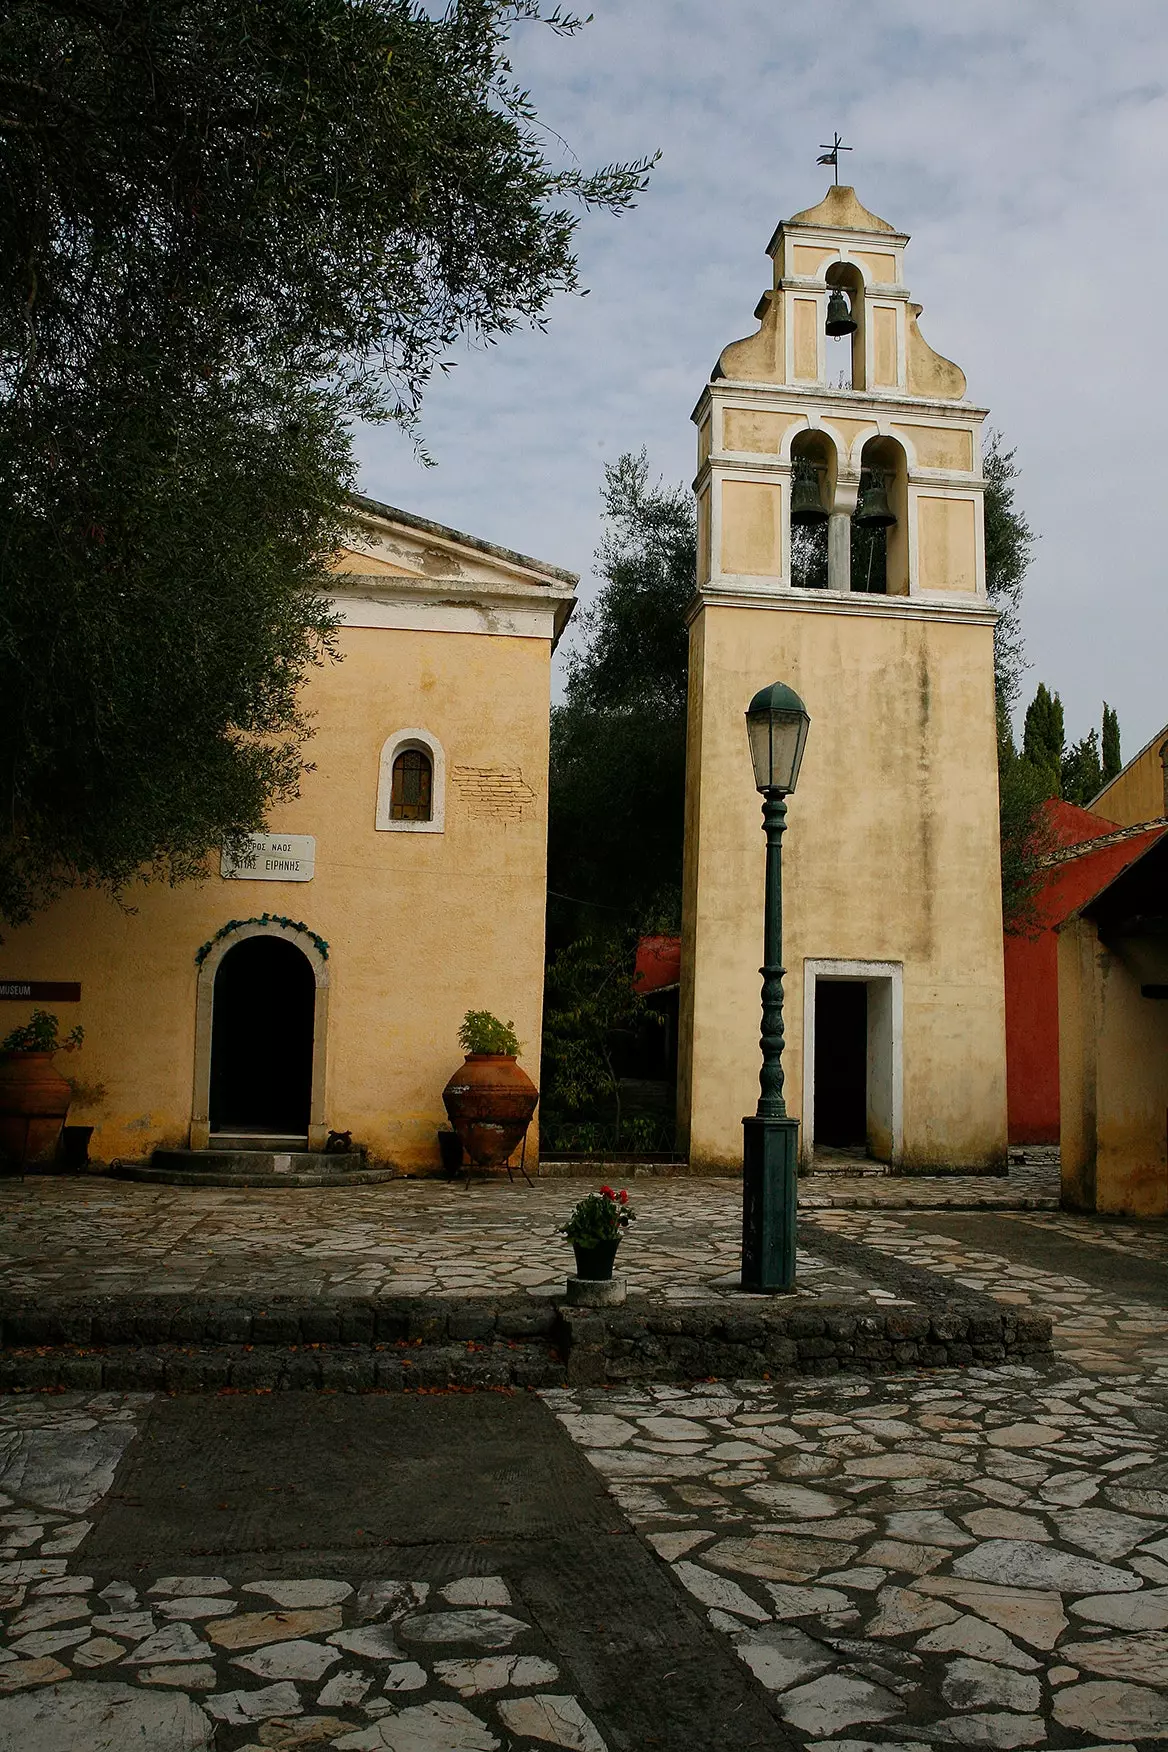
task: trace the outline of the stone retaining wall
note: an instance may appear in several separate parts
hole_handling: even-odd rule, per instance
[[[577,1308],[539,1299],[454,1301],[440,1298],[267,1299],[258,1307],[238,1299],[155,1296],[47,1300],[34,1308],[0,1301],[0,1391],[57,1387],[172,1390],[332,1388],[352,1391],[422,1387],[515,1387],[859,1373],[1011,1362],[1045,1365],[1051,1358],[1051,1321],[1044,1315],[1003,1309],[984,1298],[918,1308],[769,1303],[745,1309],[721,1301],[677,1308],[641,1299],[612,1310]]]

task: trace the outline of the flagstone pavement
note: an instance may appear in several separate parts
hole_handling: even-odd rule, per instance
[[[1164,1225],[1097,1224],[1042,1210],[1001,1216],[1001,1251],[947,1234],[904,1211],[830,1211],[820,1223],[912,1264],[1054,1317],[1057,1366],[1049,1373],[1007,1366],[876,1379],[847,1377],[545,1392],[542,1399],[699,1613],[739,1655],[744,1687],[762,1688],[775,1723],[772,1745],[818,1752],[924,1752],[937,1747],[1148,1749],[1168,1743],[1168,1239]],[[219,1575],[159,1575],[100,1584],[85,1573],[84,1538],[149,1402],[143,1396],[61,1394],[0,1400],[0,1752],[110,1752],[138,1742],[156,1752],[328,1745],[413,1752],[545,1752],[546,1747],[618,1752],[603,1717],[543,1643],[510,1576],[466,1576],[429,1586],[409,1574],[348,1582],[315,1576],[230,1583]],[[1087,1243],[1101,1270],[1079,1277],[1051,1263],[1056,1242]],[[705,1213],[700,1187],[687,1211]]]
[[[534,1185],[406,1179],[354,1188],[223,1189],[157,1186],[87,1176],[0,1181],[0,1291],[27,1293],[287,1293],[299,1296],[444,1294],[465,1297],[560,1290],[572,1266],[570,1250],[556,1231],[575,1201],[592,1187],[588,1180],[539,1180]],[[741,1259],[741,1193],[734,1179],[645,1178],[631,1187],[638,1218],[620,1258],[631,1291],[680,1302],[710,1298],[718,1279],[733,1278]],[[1017,1208],[1055,1203],[1057,1173],[1046,1166],[1014,1168],[1007,1179],[952,1176],[927,1179],[814,1176],[799,1182],[800,1207],[810,1213],[827,1214],[852,1200],[869,1209]],[[893,1300],[891,1293],[839,1265],[804,1256],[800,1272],[800,1293]]]

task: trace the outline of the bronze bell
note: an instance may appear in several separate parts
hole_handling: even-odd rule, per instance
[[[887,488],[887,477],[881,473],[867,473],[861,483],[859,501],[854,517],[855,523],[870,529],[887,528],[896,524],[897,518],[889,503]]]
[[[828,336],[838,337],[854,333],[858,326],[851,314],[848,303],[842,291],[838,288],[832,288],[829,295],[825,331]]]
[[[794,465],[791,506],[791,524],[796,527],[812,525],[827,521],[829,514],[822,502],[818,466],[801,458]]]

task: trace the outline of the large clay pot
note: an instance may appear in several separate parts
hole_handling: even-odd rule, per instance
[[[445,1087],[443,1098],[450,1122],[470,1160],[479,1167],[488,1168],[503,1166],[523,1138],[538,1101],[538,1090],[513,1057],[499,1054],[470,1054]]]
[[[0,1173],[22,1173],[25,1167],[53,1157],[69,1107],[71,1092],[68,1081],[54,1068],[52,1051],[18,1051],[0,1054]]]

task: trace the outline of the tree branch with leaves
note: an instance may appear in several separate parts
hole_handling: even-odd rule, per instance
[[[349,530],[355,420],[396,421],[414,438],[425,386],[461,336],[487,345],[545,318],[551,298],[580,285],[573,240],[583,211],[626,212],[646,185],[649,158],[589,170],[552,161],[534,100],[515,80],[507,54],[512,31],[535,22],[571,37],[586,21],[536,0],[456,0],[439,14],[410,0],[15,0],[0,15],[0,917],[17,922],[72,882],[121,890],[141,872],[173,881],[200,874],[212,846],[239,844],[300,781],[310,724],[300,700],[304,675],[336,655],[329,561]]]

